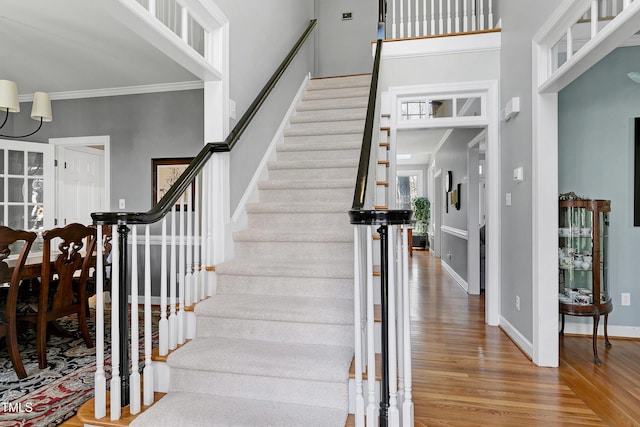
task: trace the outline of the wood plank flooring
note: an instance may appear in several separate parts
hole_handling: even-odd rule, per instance
[[[413,374],[413,391],[416,426],[613,426],[640,426],[640,341],[611,338],[613,348],[605,349],[603,340],[599,340],[599,353],[603,365],[595,366],[592,360],[591,339],[587,337],[564,336],[560,341],[561,354],[560,369],[540,368],[533,364],[499,328],[487,326],[484,322],[484,297],[467,295],[441,267],[439,261],[427,252],[415,251],[410,261],[410,279],[412,298]],[[76,427],[72,420],[64,426]]]

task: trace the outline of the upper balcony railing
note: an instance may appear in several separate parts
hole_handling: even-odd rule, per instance
[[[393,39],[430,36],[495,29],[495,24],[493,0],[391,0],[387,5],[387,15],[388,29],[387,38]]]

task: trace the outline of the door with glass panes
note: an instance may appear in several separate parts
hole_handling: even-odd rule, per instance
[[[52,228],[54,223],[54,154],[53,147],[48,144],[0,139],[0,224],[15,229],[32,230],[38,232]]]

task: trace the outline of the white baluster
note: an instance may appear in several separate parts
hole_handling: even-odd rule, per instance
[[[168,354],[169,342],[169,331],[167,315],[167,247],[166,216],[162,219],[161,244],[161,251],[160,296],[160,310],[159,333],[159,353],[162,357]]]
[[[176,260],[176,208],[174,204],[171,213],[171,243],[170,266],[170,305],[169,328],[169,349],[173,350],[177,347],[178,337],[178,319],[176,309],[176,289],[177,285]]]
[[[460,32],[460,13],[459,6],[460,4],[458,0],[456,0],[455,3],[455,32],[458,33]]]
[[[190,184],[186,192],[186,197],[187,201],[186,206],[186,218],[187,223],[186,238],[186,244],[185,248],[186,254],[185,275],[184,282],[184,302],[185,308],[192,306],[194,301],[192,295],[192,280],[193,265],[192,258],[193,254],[192,239],[193,219],[192,204],[192,188]]]
[[[484,30],[485,28],[485,24],[484,5],[484,1],[486,0],[482,0],[478,3],[480,3],[479,28],[479,30]]]
[[[177,315],[178,323],[177,328],[178,333],[177,340],[180,345],[185,342],[185,279],[185,210],[185,205],[184,194],[180,200],[179,231],[179,250],[178,273],[179,280],[178,299],[179,310]]]
[[[192,289],[193,287],[192,297],[195,304],[197,302],[201,299],[200,294],[200,281],[201,273],[200,250],[201,246],[200,239],[200,216],[201,212],[200,203],[200,174],[195,180],[194,212],[193,211],[194,221],[194,259],[192,275]]]
[[[477,23],[476,6],[476,2],[475,0],[471,0],[472,15],[471,18],[471,31],[476,31],[477,29]]]
[[[156,0],[149,0],[148,5],[148,10],[151,15],[155,17],[156,17]]]
[[[181,37],[184,42],[188,44],[189,42],[189,17],[187,8],[183,7],[182,6],[180,12],[181,28]]]
[[[411,4],[411,0],[407,0],[407,19],[406,23],[407,29],[407,37],[412,37],[412,15]]]
[[[598,10],[598,0],[592,0],[591,5],[591,38],[595,37],[598,31],[598,19],[599,15]]]
[[[367,231],[365,237],[367,242],[366,257],[367,267],[366,271],[367,289],[367,364],[368,379],[367,381],[368,391],[368,401],[366,415],[367,427],[376,427],[378,424],[378,414],[375,399],[375,377],[375,354],[374,317],[373,272],[372,227],[367,225]]]
[[[447,0],[447,34],[451,34],[452,32],[452,13],[451,0]]]
[[[213,163],[209,161],[208,172],[208,176],[209,190],[207,194],[208,196],[208,211],[207,218],[208,222],[207,243],[206,241],[207,249],[207,267],[214,268],[215,265],[213,240],[214,222],[214,208],[215,198],[211,196],[215,187],[215,175],[213,169]],[[215,294],[216,291],[215,272],[207,270],[207,296],[211,296]]]
[[[439,26],[438,30],[438,34],[442,34],[444,33],[444,29],[443,10],[443,0],[439,0],[439,23],[438,21]]]
[[[573,41],[572,30],[570,26],[567,30],[567,51],[566,53],[567,61],[572,57],[573,53]]]
[[[207,261],[207,248],[206,241],[207,237],[208,215],[208,201],[209,197],[207,192],[209,188],[207,179],[208,179],[207,169],[203,167],[202,178],[202,187],[201,191],[202,197],[201,207],[202,205],[201,222],[201,227],[200,246],[202,255],[201,256],[200,286],[200,300],[204,299],[207,295],[206,291],[207,285],[207,277],[210,273],[206,271]]]
[[[356,427],[364,427],[365,411],[365,404],[363,392],[362,357],[362,320],[361,307],[360,260],[360,239],[359,226],[355,224],[354,229],[354,326],[355,340],[354,344],[355,352],[354,362],[355,370],[355,385],[356,389],[355,406],[355,415]]]
[[[612,0],[611,7],[611,16],[617,16],[618,12],[618,0]]]
[[[487,28],[489,29],[493,29],[494,27],[494,23],[493,4],[493,0],[487,0],[489,1],[488,5],[489,9],[488,16],[488,24]]]
[[[394,39],[396,38],[397,29],[396,16],[396,11],[395,13],[396,7],[396,0],[392,0],[391,7],[391,38]]]
[[[463,19],[462,17],[463,23],[463,29],[464,33],[469,31],[468,20],[469,19],[468,12],[468,0],[463,0]],[[470,0],[473,1],[475,0]]]
[[[623,0],[623,10],[630,6],[631,0]]]
[[[112,365],[112,378],[110,382],[110,416],[111,420],[118,420],[121,416],[121,384],[119,360],[120,356],[119,339],[119,301],[120,297],[119,290],[119,272],[120,268],[119,261],[119,241],[117,227],[115,224],[112,228],[112,236],[114,236],[112,250],[112,274],[111,283],[112,281],[111,292],[112,307],[111,314],[111,329],[112,351],[111,361]]]
[[[421,35],[423,36],[427,36],[429,34],[428,31],[427,11],[427,0],[423,0],[423,4],[422,8],[423,12],[423,30]],[[432,4],[433,4],[433,0],[432,0]]]
[[[608,0],[602,0],[602,8],[599,16],[604,17],[610,16],[609,14],[608,16],[609,4]]]
[[[131,320],[131,360],[132,366],[129,378],[130,384],[130,411],[131,415],[139,413],[141,408],[140,399],[140,385],[139,362],[139,334],[138,327],[139,323],[138,306],[138,289],[139,285],[138,274],[138,259],[137,255],[138,251],[137,232],[137,226],[132,225],[132,252],[131,283],[130,322]]]
[[[154,377],[152,363],[152,352],[153,348],[152,341],[152,323],[151,300],[151,256],[150,233],[150,224],[145,225],[145,265],[144,288],[144,333],[145,345],[144,349],[145,357],[145,366],[143,372],[144,390],[143,388],[144,405],[151,405],[154,400]]]
[[[97,230],[96,243],[97,247],[96,264],[96,359],[95,386],[94,415],[96,419],[100,419],[106,416],[106,380],[104,368],[104,297],[103,293],[104,283],[104,263],[103,259],[104,253],[102,225],[98,225]]]
[[[412,427],[414,424],[414,406],[412,400],[412,380],[411,371],[412,367],[411,360],[411,336],[410,313],[410,298],[409,294],[408,271],[408,232],[406,227],[403,233],[403,244],[404,248],[402,253],[403,277],[402,285],[403,289],[402,295],[403,299],[403,341],[404,347],[403,351],[404,357],[404,384],[403,413],[402,417],[403,427]]]
[[[434,35],[437,33],[436,29],[435,10],[435,0],[431,0],[431,20],[430,18],[431,24],[431,28],[430,35]]]
[[[404,24],[405,26],[404,17],[404,10],[403,12],[404,6],[404,0],[400,0],[399,5],[399,13],[400,31],[400,35],[399,33],[400,38],[404,38]]]
[[[389,369],[388,370],[389,397],[388,420],[389,427],[395,427],[399,426],[399,413],[397,403],[397,371],[396,334],[396,306],[395,273],[395,262],[396,264],[394,243],[395,233],[395,226],[388,226],[388,245],[387,245],[388,259],[388,344],[387,348]]]
[[[417,37],[421,35],[420,33],[419,18],[419,0],[415,0],[415,36]]]

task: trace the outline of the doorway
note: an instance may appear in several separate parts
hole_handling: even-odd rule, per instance
[[[53,138],[48,142],[55,146],[56,172],[55,180],[56,198],[56,225],[61,226],[76,222],[84,224],[92,224],[91,212],[110,211],[110,136],[91,136],[89,137]]]

